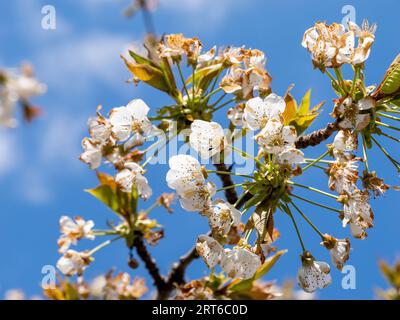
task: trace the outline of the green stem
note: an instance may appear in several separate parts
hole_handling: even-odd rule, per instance
[[[351,89],[350,94],[353,100],[355,99],[355,93],[356,83],[358,78],[359,66],[356,66],[354,71],[354,75]]]
[[[316,192],[332,198],[337,200],[338,198],[338,196],[334,195],[324,191],[320,190],[316,188],[304,185],[290,181],[287,181],[288,184],[292,184],[292,185],[300,187]]]
[[[235,151],[241,155],[243,157],[254,160],[255,161],[260,165],[263,166],[265,166],[260,160],[239,149],[235,147],[232,145],[230,145],[231,149]]]
[[[394,127],[385,123],[383,123],[379,121],[375,121],[375,123],[386,128],[391,129],[396,131],[400,131],[400,128]]]
[[[239,174],[228,171],[209,170],[207,170],[207,173],[213,173],[226,175],[230,175],[234,176],[243,177],[249,178],[254,180],[254,177],[249,175]]]
[[[298,199],[309,203],[320,207],[329,210],[339,213],[342,213],[342,211],[329,206],[324,205],[313,201],[302,197],[297,195],[291,194],[290,196],[294,197]]]
[[[217,93],[221,90],[223,89],[219,87],[219,88],[216,89],[212,91],[202,98],[202,101],[206,101],[212,96]]]
[[[298,212],[309,225],[315,230],[317,234],[321,236],[322,239],[324,239],[324,235],[312,222],[300,209],[293,201],[290,201],[291,204]]]
[[[213,109],[213,112],[215,112],[219,110],[229,104],[237,100],[235,99],[237,98],[234,98],[230,100],[217,107]]]
[[[396,160],[390,156],[390,155],[382,145],[372,136],[371,137],[371,138],[374,142],[384,154],[389,160],[396,168],[399,172],[400,170],[400,163]]]
[[[328,160],[324,160],[320,159],[322,160],[317,161],[323,163],[330,164],[334,163],[334,161]],[[311,163],[315,161],[315,159],[309,159],[307,158],[303,160],[308,163],[310,163],[311,161]]]
[[[152,155],[148,158],[146,160],[142,165],[142,168],[144,168],[153,158],[157,156],[160,150],[161,150],[168,145],[170,141],[178,135],[178,133],[174,133],[172,136],[168,136],[164,144]]]
[[[383,117],[386,118],[397,121],[400,121],[400,118],[398,117],[393,116],[384,114],[385,113],[377,112],[378,115]]]
[[[328,70],[325,71],[325,72],[331,80],[332,82],[336,83],[337,87],[338,87],[340,92],[342,96],[345,96],[345,93],[338,82]]]
[[[228,186],[217,189],[216,192],[218,192],[229,189],[235,188],[244,185],[242,184],[238,183],[240,184],[235,184]]]
[[[223,69],[222,67],[221,67],[216,76],[214,80],[210,91],[213,91],[220,75]]]
[[[380,135],[382,135],[397,142],[400,142],[400,139],[399,139],[388,134],[382,131],[381,130]]]
[[[223,93],[219,99],[218,97],[218,99],[215,103],[210,106],[210,108],[214,108],[219,102],[223,100],[223,99],[227,94],[228,93],[224,93],[224,95]]]
[[[319,162],[329,154],[329,150],[328,150],[318,158],[308,164],[306,167],[302,168],[302,170],[303,172],[318,162]]]
[[[195,85],[195,67],[193,64],[192,69],[192,99],[193,103],[195,99],[195,90],[196,92]]]
[[[334,68],[335,73],[337,78],[339,82],[341,87],[346,94],[346,88],[342,74],[342,72],[340,68]]]
[[[366,142],[365,135],[364,133],[361,134],[362,138],[362,144],[363,154],[365,165],[365,169],[366,167],[367,172],[369,172],[369,167],[367,153],[367,146]]]
[[[160,203],[157,201],[155,202],[147,208],[144,212],[146,215],[150,213],[151,211],[160,206]]]
[[[284,211],[288,214],[292,221],[294,226],[299,240],[302,248],[303,252],[305,252],[307,251],[305,247],[304,243],[299,230],[297,224],[289,207],[285,204],[287,210]]]
[[[189,94],[185,81],[181,68],[180,63],[181,62],[177,63],[177,68],[183,85],[184,90],[188,98],[189,99],[190,99]]]
[[[106,241],[97,246],[91,250],[89,251],[88,255],[91,256],[98,251],[116,241],[124,237],[122,235],[117,237]]]

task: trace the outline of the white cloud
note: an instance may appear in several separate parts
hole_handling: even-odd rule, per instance
[[[185,13],[185,17],[194,25],[201,24],[201,29],[210,29],[223,22],[230,11],[234,8],[244,4],[248,4],[248,1],[222,0],[188,0],[184,1],[180,0],[160,0],[160,8],[164,8],[173,12],[178,12]]]
[[[47,202],[51,200],[52,196],[49,184],[45,179],[45,175],[36,168],[31,168],[23,170],[22,176],[18,180],[19,186],[14,188],[18,188],[19,192],[23,198],[33,204],[42,204]]]
[[[86,34],[79,38],[66,37],[64,41],[58,43],[44,48],[39,48],[38,55],[36,59],[36,65],[44,81],[48,83],[50,91],[53,87],[58,90],[67,90],[74,94],[79,95],[87,93],[89,89],[93,89],[94,81],[99,82],[103,82],[115,89],[124,85],[124,79],[128,77],[128,74],[120,56],[124,49],[130,41],[129,36],[118,35],[111,33],[99,33]]]
[[[18,154],[18,145],[16,144],[16,140],[11,131],[5,129],[1,129],[0,132],[0,176],[8,173],[16,167],[19,159]]]
[[[82,137],[86,129],[86,120],[81,116],[76,116],[72,114],[69,114],[58,112],[54,114],[45,121],[47,125],[38,139],[41,142],[38,151],[41,163],[46,163],[50,165],[50,169],[54,170],[75,169],[80,163],[78,159],[81,152],[80,143]]]

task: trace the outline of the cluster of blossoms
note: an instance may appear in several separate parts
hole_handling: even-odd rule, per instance
[[[56,300],[76,300],[80,299],[87,300],[98,300],[102,299],[113,300],[136,300],[142,297],[148,292],[144,279],[136,277],[133,280],[128,273],[124,272],[119,273],[114,276],[113,271],[109,271],[106,275],[102,275],[95,278],[88,284],[81,275],[78,277],[76,283],[67,282],[69,280],[60,279],[60,283],[56,285],[58,286],[45,288],[44,293],[46,297]]]
[[[99,168],[103,160],[113,165],[117,173],[113,176],[98,173],[100,186],[88,191],[120,216],[124,222],[105,231],[93,230],[93,222],[63,217],[60,222],[62,235],[59,240],[60,252],[64,254],[57,266],[67,276],[81,274],[92,259],[92,254],[115,240],[123,238],[131,251],[135,247],[140,258],[145,261],[159,291],[159,298],[169,298],[174,290],[176,299],[197,298],[205,299],[251,297],[251,290],[265,298],[277,297],[270,287],[257,282],[284,252],[273,254],[271,244],[276,238],[274,215],[282,213],[290,218],[301,246],[301,266],[296,277],[300,286],[308,294],[328,286],[332,281],[329,263],[317,260],[305,246],[295,216],[304,219],[321,239],[321,245],[327,249],[336,268],[341,270],[349,258],[350,242],[348,238],[340,239],[319,230],[297,205],[299,200],[339,214],[344,228],[349,224],[351,235],[364,240],[368,228],[373,227],[373,215],[369,199],[385,192],[390,188],[369,169],[367,151],[375,144],[400,172],[400,165],[374,137],[380,135],[397,140],[383,130],[397,127],[381,122],[381,118],[400,121],[389,113],[400,113],[400,58],[396,58],[379,87],[365,87],[364,64],[370,53],[375,27],[364,23],[361,28],[349,22],[347,32],[343,25],[319,23],[305,32],[302,44],[311,52],[313,64],[329,76],[334,91],[338,96],[331,114],[335,122],[306,136],[302,134],[317,117],[322,103],[311,109],[309,91],[298,106],[288,90],[283,98],[272,92],[270,75],[265,69],[265,55],[260,50],[229,47],[217,50],[216,46],[205,52],[199,38],[187,38],[181,34],[165,35],[156,46],[156,50],[146,57],[130,51],[130,58],[123,57],[135,83],[142,81],[172,98],[174,103],[158,109],[155,117],[148,117],[149,107],[140,99],[133,100],[127,106],[112,109],[106,118],[99,112],[88,122],[90,137],[83,139],[81,160],[94,169]],[[211,159],[217,170],[208,169],[192,156],[184,154],[170,155],[166,183],[176,193],[183,210],[198,213],[209,221],[210,233],[199,235],[194,251],[173,268],[168,278],[160,276],[144,246],[143,239],[154,246],[164,234],[157,222],[147,216],[156,206],[164,206],[170,213],[173,196],[165,194],[146,210],[138,211],[138,196],[145,200],[153,196],[143,169],[150,162],[141,163],[143,156],[155,147],[164,147],[175,135],[184,135],[184,139],[203,161]],[[210,277],[186,283],[173,272],[182,272],[196,253],[202,257],[211,272]],[[328,176],[328,186],[335,194],[296,182],[297,178],[312,169],[322,169]],[[118,236],[89,251],[78,252],[68,248],[82,238],[93,239],[99,235],[113,235]],[[230,151],[255,164],[248,174],[234,173],[224,162]],[[337,131],[333,142],[321,156],[315,159],[306,158],[302,149],[319,144]],[[134,297],[129,276],[120,276],[118,298]],[[318,193],[336,201],[337,208],[306,198],[301,191]],[[230,131],[225,132],[220,124],[213,120],[214,113],[223,108],[227,108]],[[256,141],[257,149],[247,153],[234,145],[239,139],[251,136]],[[149,138],[174,130],[174,135],[143,150],[138,150]],[[353,80],[344,80],[341,67],[351,63],[354,73]],[[219,189],[210,179],[213,173],[220,178],[223,186]],[[181,65],[183,60],[191,71],[186,79]],[[362,143],[363,157],[358,157],[359,139]],[[133,268],[138,266],[132,255],[129,264]],[[241,291],[248,283],[252,284],[250,292]],[[225,192],[226,200],[216,196],[220,192]],[[329,72],[329,67],[334,69],[336,77]],[[241,195],[236,194],[240,187],[243,191]],[[156,127],[151,121],[160,121]],[[329,156],[334,160],[323,159]]]
[[[370,54],[370,49],[375,39],[374,34],[376,30],[376,24],[370,26],[365,19],[361,27],[350,21],[348,23],[347,29],[341,24],[335,23],[328,25],[322,22],[315,23],[315,26],[306,31],[303,38],[302,46],[308,49],[310,53],[315,67],[325,70],[327,68],[332,68],[339,67],[346,63],[350,63],[354,65],[358,65],[364,63],[368,58]],[[356,38],[359,40],[356,46]]]
[[[82,144],[84,151],[80,158],[81,160],[89,165],[91,169],[96,169],[101,165],[103,158],[114,166],[118,171],[115,177],[116,182],[124,192],[131,192],[133,184],[137,186],[137,190],[140,196],[145,199],[150,198],[152,191],[144,174],[144,170],[136,161],[135,154],[140,161],[140,154],[136,153],[132,155],[132,150],[136,147],[143,145],[145,139],[155,135],[158,130],[152,125],[147,116],[149,108],[141,99],[136,99],[131,101],[128,105],[112,109],[109,114],[109,118],[104,117],[99,110],[96,118],[90,118],[88,122],[90,137],[83,139]]]
[[[29,65],[23,65],[20,70],[0,70],[0,126],[13,127],[16,125],[15,110],[17,103],[20,102],[23,108],[25,118],[28,122],[34,117],[39,114],[40,110],[39,108],[31,106],[29,102],[29,98],[43,94],[46,90],[46,85],[40,82],[34,77],[33,70]]]

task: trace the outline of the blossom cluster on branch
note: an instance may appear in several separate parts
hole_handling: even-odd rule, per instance
[[[327,75],[336,96],[331,114],[335,122],[308,134],[304,133],[318,116],[323,102],[311,107],[309,90],[298,105],[291,93],[291,86],[282,97],[271,90],[272,78],[265,67],[266,59],[263,51],[241,47],[230,47],[205,49],[198,38],[188,38],[181,34],[164,35],[152,53],[145,57],[130,50],[129,57],[122,57],[136,84],[142,82],[167,95],[172,103],[158,108],[155,116],[149,116],[150,109],[142,99],[134,99],[125,106],[111,109],[106,117],[98,107],[96,117],[89,119],[89,136],[82,141],[83,152],[80,159],[92,169],[98,169],[104,164],[116,170],[114,175],[97,172],[100,185],[87,191],[108,206],[121,219],[106,230],[95,230],[92,221],[62,217],[60,221],[62,234],[59,240],[60,251],[63,255],[58,262],[58,269],[67,276],[82,275],[96,252],[117,240],[124,240],[129,250],[130,266],[134,268],[141,259],[155,283],[158,298],[203,299],[248,297],[274,297],[259,281],[285,252],[272,247],[277,232],[274,221],[277,214],[284,214],[293,226],[300,242],[301,254],[298,283],[304,291],[311,292],[328,286],[332,282],[329,264],[314,257],[304,242],[296,219],[304,219],[319,238],[337,268],[341,270],[351,254],[349,238],[340,239],[320,230],[304,212],[299,203],[304,202],[337,214],[343,226],[349,226],[351,235],[357,239],[365,239],[375,220],[369,198],[381,196],[390,188],[369,166],[368,156],[370,148],[377,147],[399,172],[400,164],[379,141],[378,137],[399,141],[391,132],[400,130],[396,124],[400,110],[400,59],[396,58],[378,87],[366,85],[364,65],[370,53],[376,27],[364,22],[360,28],[350,21],[348,25],[319,23],[305,32],[302,44],[311,54],[313,65]],[[151,184],[146,177],[149,163],[173,139],[188,132],[184,140],[199,156],[202,161],[212,160],[216,169],[210,169],[193,156],[185,154],[170,155],[166,183],[175,193],[184,211],[198,212],[209,223],[210,233],[199,235],[194,248],[174,265],[167,276],[161,275],[155,261],[147,250],[146,244],[156,245],[163,236],[164,229],[150,216],[153,210],[162,206],[170,212],[174,194],[163,194],[144,210],[142,206],[153,197]],[[200,256],[211,271],[208,277],[187,283],[184,279],[185,271],[191,261]],[[312,169],[327,175],[328,192],[299,182],[300,177],[308,174]],[[255,168],[246,174],[235,172],[223,162],[233,153],[253,163]],[[82,238],[93,239],[102,236],[113,236],[93,249],[79,252],[69,248]],[[256,150],[244,150],[236,146],[238,141],[253,136],[256,143]],[[214,117],[219,110],[225,111],[229,127],[227,133]],[[323,150],[316,159],[306,157],[306,147],[317,145]],[[353,79],[345,79],[343,71],[347,66],[353,71]],[[223,186],[219,189],[212,180],[213,174],[221,178]],[[334,141],[326,146],[321,143],[335,133]],[[314,195],[334,202],[330,206]],[[160,139],[149,145],[154,136]],[[122,275],[119,281],[127,281]]]

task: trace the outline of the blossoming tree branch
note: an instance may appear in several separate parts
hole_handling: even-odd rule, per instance
[[[310,52],[314,67],[327,76],[336,97],[331,110],[332,122],[313,132],[307,132],[308,127],[318,118],[322,103],[311,108],[309,91],[298,104],[288,88],[283,98],[272,91],[272,78],[265,68],[266,57],[260,50],[241,47],[210,48],[207,52],[198,38],[185,38],[182,34],[165,35],[145,56],[132,51],[123,59],[135,83],[142,82],[166,96],[166,105],[157,109],[155,116],[148,116],[150,108],[142,99],[134,99],[125,106],[113,108],[105,116],[99,106],[96,116],[88,120],[89,136],[82,141],[83,152],[80,159],[95,171],[104,165],[115,170],[114,176],[97,171],[99,186],[87,191],[112,210],[118,218],[105,230],[95,230],[93,221],[63,216],[60,221],[62,235],[59,240],[59,250],[62,256],[56,265],[66,277],[57,288],[46,293],[53,298],[80,297],[85,293],[82,277],[86,268],[93,263],[95,255],[115,241],[125,241],[130,257],[129,264],[134,269],[141,260],[152,277],[157,299],[267,299],[276,297],[269,286],[260,281],[285,251],[277,251],[273,244],[279,234],[274,223],[275,215],[285,215],[300,243],[292,249],[299,250],[300,256],[297,278],[299,286],[308,293],[324,288],[331,283],[330,266],[323,257],[315,257],[311,251],[311,244],[305,242],[298,221],[304,219],[331,257],[333,267],[341,269],[348,260],[351,246],[349,238],[340,239],[317,226],[303,209],[305,203],[314,205],[316,210],[325,210],[338,216],[338,220],[355,240],[364,240],[375,222],[369,199],[381,196],[390,188],[369,164],[372,148],[379,149],[398,173],[400,163],[385,147],[385,140],[400,141],[395,132],[400,130],[400,59],[396,58],[377,87],[368,84],[364,67],[375,39],[376,26],[364,21],[360,27],[350,21],[347,26],[335,23],[329,25],[319,22],[305,32],[301,45]],[[174,194],[153,195],[152,184],[146,177],[146,172],[155,169],[148,165],[168,143],[178,135],[185,135],[184,142],[198,154],[201,160],[212,162],[214,166],[202,166],[198,158],[185,154],[170,155],[166,184],[175,193],[184,210],[197,213],[209,223],[210,232],[199,235],[193,247],[174,264],[167,275],[162,275],[155,260],[149,253],[148,246],[158,245],[165,231],[152,216],[153,210],[163,207],[170,212]],[[102,291],[105,298],[136,299],[144,293],[143,285],[126,274],[114,276],[108,274]],[[191,262],[201,256],[210,273],[207,277],[187,282],[185,274]],[[327,175],[327,189],[323,190],[298,182],[301,176],[310,174],[313,169]],[[252,163],[254,170],[245,174],[233,171],[234,163],[228,165],[226,159],[235,154]],[[105,241],[92,249],[77,251],[71,248],[82,238],[106,237]],[[254,135],[256,150],[245,150],[237,147],[237,142]],[[224,132],[222,125],[214,120],[217,113],[226,115],[229,132]],[[321,155],[316,158],[306,157],[309,146],[318,146]],[[220,178],[222,186],[218,189],[212,181],[213,176]],[[352,78],[345,79],[344,68],[351,70]],[[68,279],[78,274],[77,284],[71,284]],[[332,136],[334,140],[328,145],[323,142]],[[166,137],[149,144],[154,137]]]

